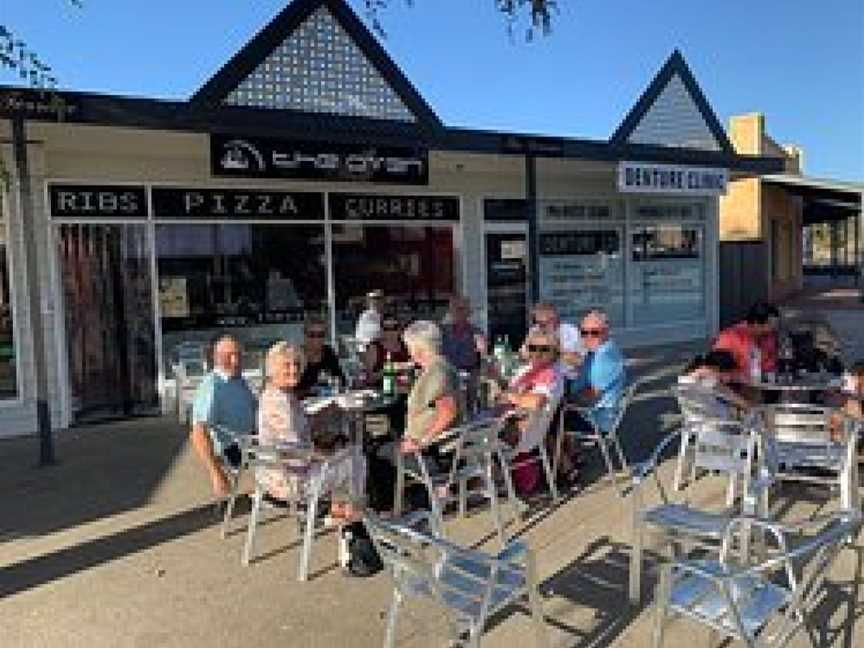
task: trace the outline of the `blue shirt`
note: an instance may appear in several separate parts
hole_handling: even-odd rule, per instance
[[[626,383],[626,374],[623,356],[615,343],[611,340],[607,340],[595,351],[588,353],[585,359],[579,376],[574,382],[572,388],[577,393],[591,387],[597,394],[597,399],[590,409],[589,416],[594,424],[603,431],[609,431],[618,413],[618,409]]]
[[[235,442],[235,435],[254,433],[255,427],[257,402],[255,396],[244,379],[240,377],[227,377],[217,372],[211,372],[202,381],[196,391],[192,406],[192,424],[201,423],[206,425],[217,454],[221,454],[225,447]]]

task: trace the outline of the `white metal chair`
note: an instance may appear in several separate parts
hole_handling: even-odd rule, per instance
[[[398,522],[382,520],[370,514],[365,518],[367,529],[384,563],[388,568],[394,581],[394,593],[388,616],[384,645],[388,648],[395,646],[397,618],[402,603],[409,598],[431,599],[445,612],[451,639],[463,645],[479,648],[481,636],[490,617],[526,597],[532,614],[536,646],[548,645],[533,555],[522,541],[512,541],[497,555],[466,549]]]
[[[533,412],[528,412],[528,423],[524,432],[520,435],[518,444],[513,447],[502,444],[502,452],[511,469],[515,469],[525,463],[539,461],[543,469],[553,500],[557,501],[558,493],[555,481],[555,472],[552,468],[548,454],[546,441],[555,415],[560,409],[564,391],[558,391],[553,397],[548,400],[540,410]],[[525,459],[516,460],[521,455],[532,455]],[[537,455],[533,456],[536,451]]]
[[[407,458],[397,451],[397,474],[395,512],[397,516],[401,514],[406,480],[411,479],[422,484],[427,489],[435,531],[444,537],[443,514],[448,502],[457,500],[460,515],[466,514],[468,494],[481,495],[490,501],[497,532],[503,546],[505,539],[504,527],[496,485],[493,476],[494,466],[497,462],[503,476],[512,509],[519,509],[519,502],[515,494],[504,444],[499,438],[503,422],[495,417],[462,425],[447,432],[450,448],[439,447],[452,453],[450,470],[436,473],[430,469],[422,453],[416,453]],[[442,490],[450,493],[458,488],[456,495],[438,496]],[[479,488],[468,490],[472,481],[479,481]]]
[[[840,509],[859,510],[861,505],[858,484],[857,442],[861,432],[861,423],[837,409],[813,405],[784,403],[761,408],[766,426],[771,429],[776,440],[776,461],[779,465],[777,476],[778,481],[794,481],[825,484],[840,489]],[[825,471],[826,475],[814,474],[812,470]]]
[[[303,471],[305,478],[296,497],[288,498],[287,505],[289,515],[298,521],[298,531],[302,533],[303,543],[298,570],[298,580],[303,581],[307,580],[319,502],[326,491],[331,464],[344,460],[356,449],[351,446],[344,448],[323,460],[309,444],[289,444],[261,445],[255,437],[245,437],[245,450],[249,468],[255,472],[255,487],[242,556],[242,565],[248,565],[252,555],[256,529],[262,509],[270,506],[265,502],[266,486],[261,477],[260,470],[296,470],[298,466],[309,466],[308,470]]]
[[[755,471],[756,449],[759,432],[758,419],[749,418],[746,423],[722,420],[704,421],[696,430],[694,466],[725,473],[730,477],[727,492],[727,510],[708,511],[692,506],[689,488],[680,502],[670,500],[656,469],[665,449],[683,432],[689,432],[689,428],[679,428],[664,439],[647,461],[634,467],[631,489],[633,501],[633,537],[629,581],[629,595],[632,604],[638,604],[641,598],[641,583],[644,534],[649,529],[660,534],[665,545],[673,550],[676,542],[699,546],[717,547],[724,534],[730,518],[737,513],[734,505],[739,482],[742,482],[741,501],[749,507],[748,513],[753,513],[766,498],[760,497],[762,489],[770,488],[770,479],[751,480]],[[662,502],[655,506],[645,508],[642,484],[652,475]]]
[[[579,441],[599,448],[606,468],[608,480],[618,489],[618,478],[610,449],[614,449],[623,471],[628,471],[628,464],[618,437],[620,425],[638,389],[638,383],[632,383],[624,391],[617,408],[613,422],[608,431],[605,432],[592,423],[592,430],[588,432],[565,429],[566,413],[572,411],[579,412],[587,422],[592,422],[591,409],[566,402],[562,405],[553,463],[553,474],[557,474],[565,435],[573,436]],[[619,495],[625,495],[626,486],[619,489]]]
[[[690,468],[690,481],[696,478],[696,468],[693,462],[693,445],[698,427],[705,421],[720,418],[731,418],[734,411],[734,405],[725,401],[724,397],[719,392],[699,384],[680,383],[672,387],[672,391],[676,398],[682,417],[683,428],[681,432],[678,461],[674,478],[673,489],[677,491],[681,490],[685,471]]]
[[[199,385],[206,375],[206,363],[201,359],[182,359],[172,366],[175,377],[177,412],[179,423],[186,425],[189,421],[194,397]]]
[[[716,645],[716,637],[738,639],[750,647],[784,646],[808,622],[808,616],[821,599],[824,582],[831,565],[848,538],[857,534],[861,524],[860,512],[846,511],[792,526],[782,526],[757,518],[736,518],[727,525],[719,557],[713,559],[677,561],[663,566],[657,592],[654,646],[658,648],[662,645],[668,618],[672,614],[692,619],[709,628],[711,639],[707,645]],[[755,563],[733,559],[730,548],[738,535],[748,535],[756,527],[767,532],[775,544],[776,553]],[[818,527],[818,532],[794,545],[790,542],[792,533]]]

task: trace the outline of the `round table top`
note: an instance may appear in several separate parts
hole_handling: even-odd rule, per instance
[[[332,403],[344,410],[359,411],[365,411],[383,408],[392,404],[397,400],[397,396],[391,396],[385,395],[379,391],[368,389],[360,389],[340,393],[330,396],[315,396],[304,399],[303,405],[307,413],[313,413]]]
[[[749,386],[766,391],[824,391],[833,388],[838,388],[841,384],[841,378],[828,374],[807,374],[793,378],[791,381],[779,379],[774,381],[769,381],[763,380],[759,382],[750,382]]]

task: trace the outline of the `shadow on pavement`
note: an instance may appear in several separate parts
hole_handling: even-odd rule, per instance
[[[58,465],[37,469],[38,439],[31,437],[0,441],[0,454],[3,458],[3,469],[0,473],[0,492],[4,493],[0,523],[0,541],[44,535],[142,507],[147,504],[184,449],[187,435],[172,418],[141,418],[58,432],[56,439]]]
[[[212,504],[207,504],[139,526],[43,555],[4,567],[0,581],[0,599],[149,548],[168,541],[197,532],[220,522]]]

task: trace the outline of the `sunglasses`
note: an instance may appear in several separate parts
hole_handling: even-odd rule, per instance
[[[383,324],[382,326],[382,330],[387,331],[395,331],[399,330],[399,328],[398,324]]]
[[[580,329],[581,335],[588,337],[601,337],[604,333],[604,329]]]
[[[307,331],[305,336],[312,338],[324,338],[326,335],[324,331]]]
[[[553,347],[546,345],[533,345],[529,344],[527,347],[529,352],[536,353],[547,353],[553,351]]]
[[[543,327],[551,325],[556,321],[553,319],[541,319],[535,318],[534,320],[534,324]]]

